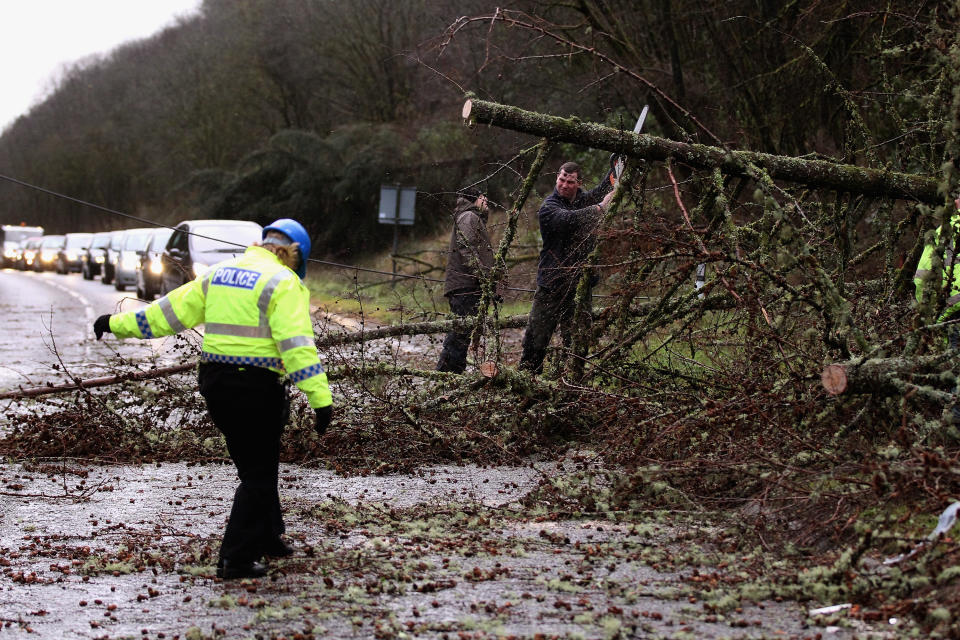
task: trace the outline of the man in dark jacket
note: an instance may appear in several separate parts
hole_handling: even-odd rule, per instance
[[[575,162],[567,162],[559,168],[554,192],[540,206],[538,217],[543,244],[538,265],[537,288],[524,337],[520,367],[540,374],[549,342],[559,322],[563,344],[570,346],[575,296],[583,265],[595,246],[594,230],[597,223],[613,197],[612,183],[609,173],[598,186],[586,192],[582,189],[582,170]]]
[[[454,223],[450,241],[445,281],[444,294],[448,299],[450,309],[455,315],[463,317],[476,315],[481,297],[481,281],[489,276],[494,260],[492,246],[486,226],[489,207],[486,197],[476,188],[466,188],[459,191],[454,216]],[[461,373],[465,370],[471,332],[450,331],[446,336],[437,366],[438,371]]]

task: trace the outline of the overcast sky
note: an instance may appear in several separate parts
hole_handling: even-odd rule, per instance
[[[95,53],[107,53],[122,43],[150,36],[175,21],[177,17],[196,13],[203,0],[2,0],[0,20],[0,131],[46,95],[63,67]]]

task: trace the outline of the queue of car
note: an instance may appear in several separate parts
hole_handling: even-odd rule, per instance
[[[138,299],[151,300],[159,294],[164,294],[204,273],[213,264],[242,254],[248,246],[261,239],[262,226],[246,220],[186,220],[173,227],[138,228],[94,233],[82,232],[43,235],[43,228],[5,225],[3,267],[36,271],[50,270],[62,274],[79,272],[86,281],[98,278],[104,284],[113,284],[116,290],[123,291],[129,286],[135,287]],[[19,239],[7,240],[7,236]]]

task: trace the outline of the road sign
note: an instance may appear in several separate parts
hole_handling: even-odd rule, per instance
[[[415,213],[416,187],[402,187],[398,185],[381,185],[378,221],[383,224],[413,226],[415,219]]]

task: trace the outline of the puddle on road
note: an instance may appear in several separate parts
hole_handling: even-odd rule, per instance
[[[88,466],[70,460],[3,466],[0,511],[0,618],[8,628],[31,629],[37,638],[180,638],[314,636],[373,638],[416,637],[438,638],[535,637],[630,637],[695,638],[814,637],[826,629],[807,626],[804,606],[789,602],[741,602],[741,610],[711,615],[702,606],[703,591],[692,588],[687,568],[652,565],[649,552],[668,557],[691,543],[683,533],[693,525],[676,526],[662,516],[638,523],[573,520],[530,514],[518,504],[555,466],[519,467],[434,466],[406,475],[351,477],[289,465],[281,467],[281,490],[289,536],[299,552],[291,558],[273,562],[269,580],[222,582],[212,578],[212,566],[236,482],[233,466],[172,463],[138,466]],[[826,637],[894,637],[887,627],[870,631],[855,620]]]

